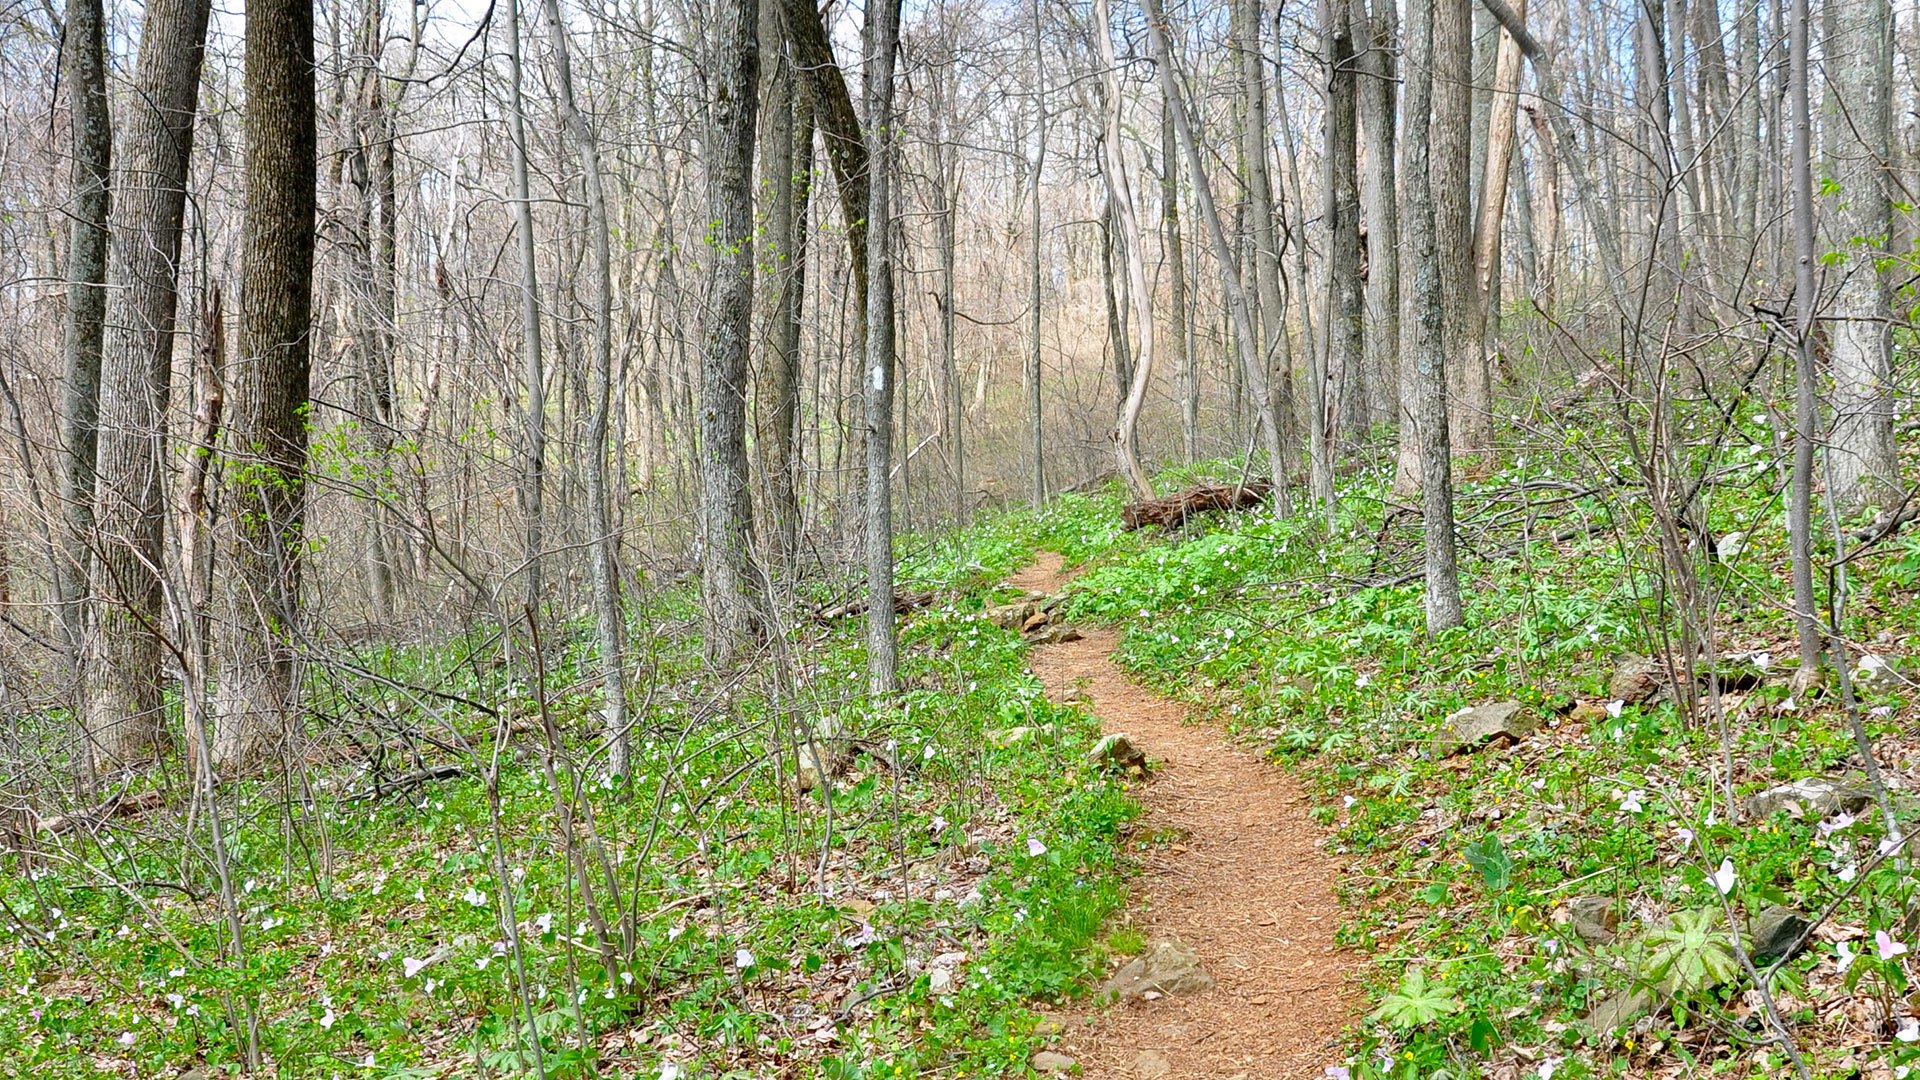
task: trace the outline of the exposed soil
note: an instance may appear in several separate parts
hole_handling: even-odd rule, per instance
[[[1130,917],[1150,942],[1175,938],[1196,951],[1217,985],[1196,995],[1125,1002],[1092,1016],[1070,1016],[1060,1049],[1079,1061],[1087,1077],[1319,1078],[1338,1058],[1336,1039],[1361,1000],[1347,976],[1354,959],[1334,944],[1340,909],[1333,893],[1340,868],[1320,847],[1321,832],[1309,819],[1310,800],[1294,777],[1225,742],[1223,733],[1192,718],[1185,707],[1131,681],[1110,659],[1119,637],[1110,630],[1087,629],[1079,640],[1035,648],[1031,665],[1055,700],[1079,692],[1106,732],[1124,732],[1156,765],[1143,797],[1148,810],[1137,835],[1170,842],[1141,844],[1142,876],[1136,883]],[[1060,555],[1048,553],[1009,580],[1016,587],[1053,592],[1065,583]]]

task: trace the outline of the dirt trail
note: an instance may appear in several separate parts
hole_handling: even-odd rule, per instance
[[[1131,916],[1150,941],[1175,938],[1196,951],[1217,985],[1200,994],[1123,1004],[1069,1025],[1061,1050],[1079,1061],[1086,1077],[1318,1078],[1339,1059],[1334,1041],[1360,1000],[1346,978],[1352,960],[1333,941],[1340,910],[1332,892],[1339,868],[1320,848],[1308,797],[1293,777],[1230,745],[1210,726],[1193,723],[1184,707],[1132,682],[1109,658],[1119,639],[1111,630],[1087,630],[1080,640],[1035,648],[1031,666],[1055,700],[1082,688],[1105,732],[1125,732],[1158,766],[1145,792],[1145,834],[1177,836],[1168,847],[1146,846]],[[1016,587],[1054,592],[1065,582],[1060,555],[1049,553],[1009,580]]]

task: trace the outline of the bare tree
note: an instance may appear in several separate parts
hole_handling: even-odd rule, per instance
[[[68,558],[56,560],[61,618],[69,650],[78,661],[84,629],[83,601],[89,572],[98,412],[107,293],[112,133],[104,59],[105,19],[102,0],[71,0],[66,9],[63,73],[71,106],[71,184],[70,239],[67,268],[67,306],[64,347],[66,368],[63,441],[62,500],[66,513]]]
[[[1094,0],[1092,30],[1102,71],[1107,106],[1101,165],[1109,200],[1121,231],[1132,312],[1137,331],[1138,355],[1132,366],[1130,383],[1113,436],[1119,467],[1139,500],[1153,499],[1153,485],[1139,459],[1136,431],[1147,390],[1154,373],[1154,338],[1156,322],[1130,177],[1122,146],[1124,103],[1118,65],[1111,39],[1110,12],[1107,0]]]
[[[891,199],[894,146],[894,72],[900,32],[901,0],[882,0],[866,9],[864,102],[869,162],[874,166],[869,189],[867,248],[869,279],[866,333],[867,392],[866,397],[866,500],[865,511],[868,599],[869,694],[878,700],[888,700],[896,689],[896,638],[893,597],[894,586],[892,485],[894,383],[896,374],[892,207]]]
[[[99,547],[94,561],[84,717],[93,748],[108,762],[132,761],[151,753],[162,739],[160,634],[163,501],[162,457],[173,352],[179,257],[204,46],[210,11],[209,0],[156,0],[146,8],[132,94],[122,114],[115,160],[108,303],[99,404],[94,511]]]
[[[1364,361],[1364,310],[1360,272],[1360,195],[1357,158],[1356,69],[1351,0],[1322,0],[1320,15],[1327,62],[1326,177],[1324,194],[1330,248],[1327,332],[1329,372],[1344,380],[1359,377]],[[1314,494],[1332,528],[1337,507],[1333,481],[1332,449],[1325,419],[1314,428],[1318,436],[1312,468]],[[1311,406],[1322,419],[1334,403],[1325,400],[1326,376],[1310,392]]]
[[[547,26],[554,50],[556,99],[568,136],[581,163],[592,249],[592,294],[593,332],[590,415],[585,436],[588,561],[604,697],[603,726],[609,774],[627,775],[629,750],[626,692],[624,629],[619,586],[618,541],[611,509],[613,486],[608,463],[609,416],[613,399],[613,290],[611,232],[598,140],[576,100],[570,47],[558,0],[543,0]]]
[[[717,8],[707,59],[707,189],[711,269],[709,311],[701,376],[702,589],[707,621],[707,655],[716,664],[729,664],[759,627],[759,591],[751,563],[753,526],[746,443],[746,402],[753,303],[753,165],[758,76],[758,0],[728,0]]]
[[[312,0],[257,0],[246,10],[246,217],[241,258],[241,303],[237,355],[226,378],[231,403],[225,474],[235,544],[229,619],[222,642],[220,675],[214,705],[214,761],[229,769],[253,762],[290,733],[296,697],[293,638],[300,621],[300,583],[304,520],[317,173]]]
[[[1433,635],[1460,626],[1462,619],[1453,523],[1451,464],[1448,424],[1447,340],[1433,189],[1443,168],[1430,155],[1430,144],[1437,139],[1466,139],[1465,126],[1441,123],[1434,108],[1435,50],[1442,36],[1435,31],[1444,7],[1450,17],[1464,14],[1451,0],[1419,0],[1408,7],[1404,156],[1401,173],[1406,193],[1406,232],[1413,273],[1413,307],[1417,322],[1416,352],[1404,360],[1414,368],[1415,408],[1412,418],[1418,430],[1424,531],[1427,629]],[[1460,44],[1465,35],[1447,35],[1447,40]]]
[[[543,564],[545,555],[546,385],[540,305],[538,263],[529,173],[519,0],[509,0],[506,20],[509,73],[508,127],[512,162],[512,197],[518,241],[523,393],[525,398],[522,416],[522,473],[517,491],[523,519],[523,540],[524,608],[537,615],[543,598]]]

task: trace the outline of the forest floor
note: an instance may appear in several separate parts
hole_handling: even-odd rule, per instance
[[[1124,733],[1154,764],[1138,834],[1166,842],[1145,855],[1128,916],[1150,942],[1176,941],[1193,950],[1216,985],[1195,994],[1127,998],[1108,1011],[1068,1025],[1061,1046],[1092,1077],[1212,1077],[1283,1078],[1321,1076],[1328,1062],[1339,1059],[1339,1030],[1358,1012],[1359,996],[1348,974],[1353,959],[1334,942],[1341,909],[1333,892],[1340,868],[1322,849],[1323,832],[1309,817],[1311,798],[1289,774],[1226,742],[1215,726],[1195,721],[1186,707],[1131,680],[1111,659],[1120,637],[1110,629],[1089,629],[1077,640],[1037,646],[1030,663],[1052,700],[1085,704],[1107,734]],[[1009,580],[1016,589],[1056,593],[1066,582],[1060,554],[1045,551],[1035,563]]]

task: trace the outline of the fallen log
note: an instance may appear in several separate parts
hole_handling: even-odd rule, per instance
[[[812,617],[819,622],[830,622],[856,615],[864,614],[870,609],[867,597],[861,597],[848,602],[816,610]],[[896,615],[904,615],[932,604],[938,598],[934,591],[911,592],[905,591],[895,591],[893,607]]]
[[[1247,509],[1263,504],[1272,489],[1271,481],[1259,479],[1240,484],[1199,484],[1168,497],[1131,503],[1122,509],[1123,527],[1130,531],[1154,524],[1169,529],[1179,526],[1195,515],[1209,512]]]

